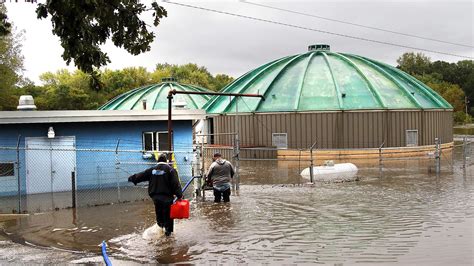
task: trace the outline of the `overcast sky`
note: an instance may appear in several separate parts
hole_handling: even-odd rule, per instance
[[[271,60],[285,56],[305,52],[309,44],[324,43],[331,45],[331,51],[357,54],[394,65],[401,54],[413,50],[357,40],[311,31],[277,25],[173,5],[159,1],[168,11],[168,15],[157,28],[153,29],[157,36],[151,47],[151,51],[136,57],[108,43],[104,47],[112,62],[106,67],[113,69],[118,69],[131,66],[144,66],[151,71],[157,63],[183,64],[191,62],[207,67],[212,74],[223,73],[236,77]],[[379,1],[291,1],[269,1],[259,2],[272,6],[384,29],[474,46],[473,35],[474,13],[472,1],[425,1],[419,0]],[[175,1],[178,2],[316,29],[454,54],[474,57],[474,48],[447,44],[387,33],[269,9],[247,4],[237,1]],[[24,30],[23,54],[25,58],[25,68],[24,75],[35,82],[39,82],[39,75],[47,71],[54,71],[67,67],[61,57],[63,50],[59,43],[59,39],[51,33],[52,26],[50,20],[37,20],[35,12],[36,4],[20,2],[6,3],[9,18],[19,30]],[[425,52],[433,61],[440,60],[455,62],[463,58]],[[151,25],[151,14],[146,14],[145,18]],[[73,64],[67,68],[74,69]]]

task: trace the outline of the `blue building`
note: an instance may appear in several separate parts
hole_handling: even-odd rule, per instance
[[[170,146],[167,140],[167,110],[93,110],[91,111],[10,111],[0,112],[0,197],[61,192],[67,192],[72,190],[83,191],[127,186],[127,176],[143,170],[156,163],[153,156],[156,151],[169,151]],[[173,110],[173,147],[179,174],[182,182],[190,179],[192,174],[192,161],[193,125],[196,121],[205,118],[205,111],[194,109]]]

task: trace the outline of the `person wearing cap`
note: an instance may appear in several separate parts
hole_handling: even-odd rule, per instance
[[[175,196],[179,199],[183,198],[182,191],[178,176],[177,171],[168,164],[166,154],[161,154],[158,159],[158,163],[157,165],[139,173],[131,175],[128,179],[129,182],[133,182],[135,186],[139,182],[149,181],[148,188],[148,193],[154,203],[157,223],[159,227],[165,230],[165,235],[170,236],[173,231],[174,225],[174,221],[170,217],[170,208],[173,202]]]
[[[219,153],[215,153],[213,157],[213,162],[210,167],[207,173],[207,179],[212,182],[213,190],[215,199],[213,200],[216,202],[220,202],[222,198],[224,202],[230,202],[231,186],[231,180],[235,173],[233,166],[230,162],[222,158],[222,155]]]

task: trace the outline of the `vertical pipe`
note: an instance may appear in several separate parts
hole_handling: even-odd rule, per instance
[[[173,151],[172,138],[172,104],[173,94],[170,92],[167,97],[168,101],[168,138],[169,150],[172,151]]]
[[[16,151],[17,152],[16,161],[17,182],[18,184],[18,213],[21,213],[21,179],[19,168],[20,170],[20,158],[19,147],[20,143],[21,135],[18,135]]]

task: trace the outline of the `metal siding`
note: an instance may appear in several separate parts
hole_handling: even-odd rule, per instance
[[[289,147],[299,148],[298,143],[298,138],[296,126],[297,126],[297,121],[296,114],[290,114],[291,126],[291,138],[292,142],[290,146],[289,144]]]
[[[321,120],[321,124],[323,127],[321,132],[322,136],[321,136],[325,141],[325,148],[329,148],[333,145],[332,144],[334,138],[334,135],[330,133],[332,133],[333,124],[334,124],[333,114],[327,115],[329,116],[324,116],[324,114],[323,113],[320,119]]]

